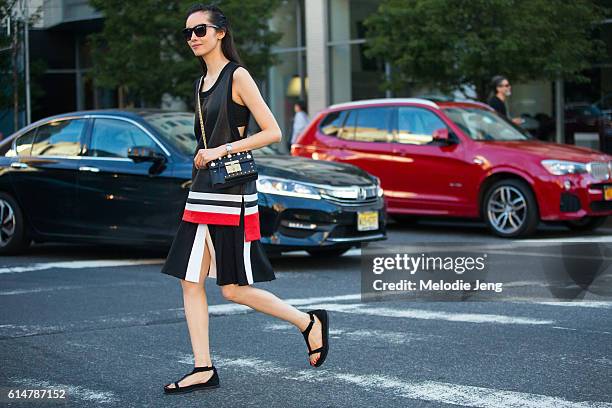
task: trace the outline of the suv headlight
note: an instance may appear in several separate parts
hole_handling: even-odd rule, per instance
[[[256,181],[258,192],[280,195],[316,199],[321,199],[321,196],[315,188],[305,184],[286,179],[273,177],[264,176],[260,175]]]
[[[560,175],[588,173],[587,165],[583,163],[569,161],[555,160],[544,160],[540,162],[544,168],[550,173],[554,175]]]

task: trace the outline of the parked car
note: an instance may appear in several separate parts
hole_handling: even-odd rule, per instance
[[[191,182],[193,157],[196,146],[193,113],[152,110],[100,110],[72,112],[43,119],[19,131],[0,144],[0,253],[11,253],[27,247],[31,241],[71,241],[169,247],[178,227]],[[259,174],[258,185],[262,242],[271,253],[303,248],[312,254],[338,255],[362,242],[386,239],[385,204],[377,178],[354,166],[340,163],[323,163],[308,159],[277,154],[270,148],[255,150]]]
[[[356,165],[381,179],[388,213],[394,216],[411,215],[426,215],[483,218],[492,232],[502,237],[524,237],[534,232],[539,221],[565,221],[570,228],[581,230],[595,229],[612,213],[612,156],[589,149],[540,141],[535,139],[524,130],[499,115],[487,105],[475,102],[435,102],[424,99],[399,98],[359,101],[334,105],[319,113],[300,136],[292,148],[292,155]]]
[[[572,103],[566,105],[564,112],[565,116],[565,131],[566,141],[571,144],[575,144],[575,133],[590,133],[595,134],[600,150],[608,154],[612,154],[612,120],[607,117],[595,104],[585,103]]]

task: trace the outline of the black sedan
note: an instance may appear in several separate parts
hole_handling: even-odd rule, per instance
[[[32,240],[39,242],[51,241],[109,243],[124,245],[169,247],[179,223],[191,182],[192,159],[196,144],[193,113],[155,110],[99,110],[68,113],[43,119],[24,128],[9,137],[0,144],[0,253],[15,253],[27,248]],[[254,151],[259,175],[257,182],[262,242],[270,253],[304,249],[313,254],[339,255],[362,242],[386,239],[386,209],[378,179],[354,166],[277,154],[273,148],[266,147]]]

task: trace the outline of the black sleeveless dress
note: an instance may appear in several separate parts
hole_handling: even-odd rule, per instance
[[[192,183],[179,227],[161,272],[173,276],[192,282],[198,282],[204,253],[204,246],[207,242],[211,258],[211,262],[208,277],[215,277],[218,286],[230,284],[247,285],[257,282],[274,280],[275,276],[271,265],[260,241],[260,233],[257,186],[254,180],[227,188],[217,189],[212,187],[208,168],[196,169],[194,164],[192,170]],[[224,66],[212,87],[205,92],[198,89],[200,78],[194,82],[194,94],[199,91],[208,149],[241,139],[238,127],[247,125],[250,113],[245,106],[235,103],[232,99],[232,83],[233,71],[241,65],[231,61]],[[199,119],[196,111],[194,130],[197,141],[196,151],[205,148],[202,138]]]

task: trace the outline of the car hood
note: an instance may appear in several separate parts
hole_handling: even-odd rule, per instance
[[[374,176],[355,166],[348,164],[329,161],[317,160],[302,157],[287,155],[256,155],[255,158],[259,174],[272,177],[277,177],[286,178],[295,181],[299,181],[337,186],[358,185],[371,185],[375,180]]]
[[[255,154],[255,161],[259,175],[266,176],[284,178],[294,181],[299,181],[317,184],[325,184],[334,186],[367,185],[375,184],[375,177],[355,166],[349,164],[318,160],[295,156],[287,155],[267,155]],[[192,164],[191,160],[179,163],[176,176],[191,179]]]
[[[531,155],[541,160],[549,159],[573,161],[586,163],[592,161],[607,161],[612,160],[612,157],[592,149],[570,145],[539,141],[497,141],[495,142],[483,142],[490,148],[501,149],[518,153]]]

